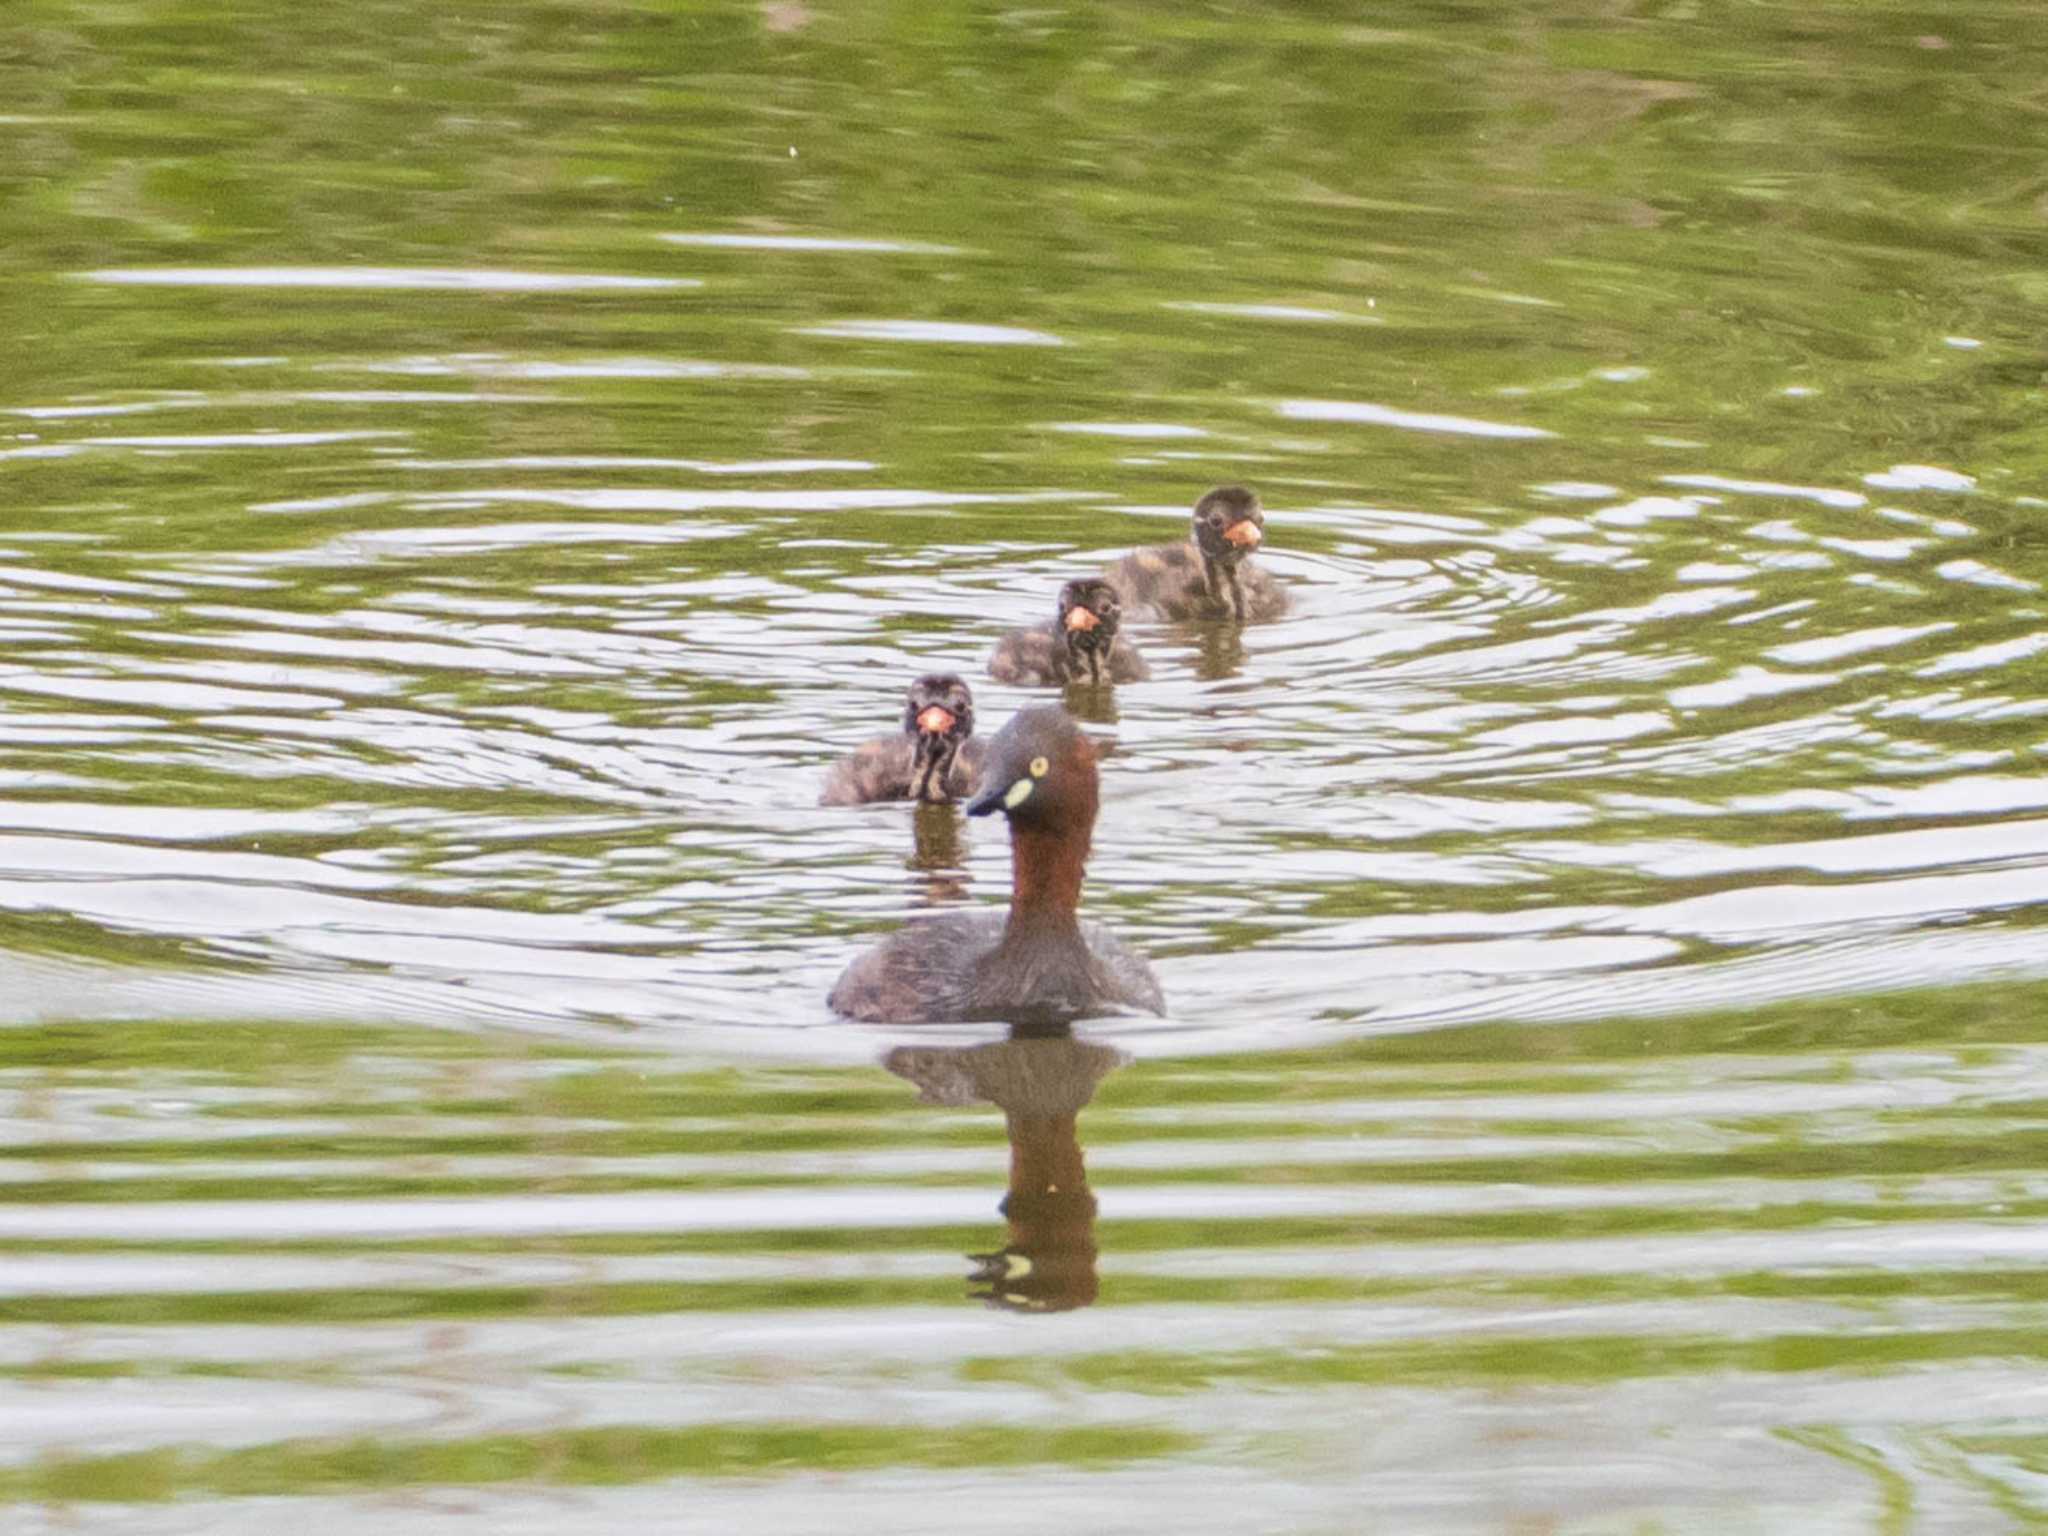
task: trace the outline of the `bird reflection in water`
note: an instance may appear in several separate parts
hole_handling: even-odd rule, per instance
[[[1119,716],[1114,689],[1106,685],[1091,685],[1084,682],[1067,684],[1063,696],[1063,704],[1076,719],[1095,725],[1112,726],[1118,723]],[[1100,737],[1095,737],[1098,758],[1108,756],[1114,746]]]
[[[911,886],[914,900],[934,906],[965,901],[968,897],[966,850],[961,819],[956,807],[949,803],[928,803],[917,806],[914,813],[914,848],[904,867],[911,872]]]
[[[1245,653],[1241,628],[1233,624],[1212,623],[1182,627],[1195,639],[1198,649],[1194,662],[1195,676],[1204,681],[1220,681],[1235,677],[1242,668]]]
[[[968,1279],[968,1296],[1007,1310],[1038,1313],[1072,1310],[1092,1304],[1098,1295],[1095,1199],[1088,1187],[1078,1129],[1078,1113],[1090,1102],[1098,1082],[1130,1060],[1121,1050],[1073,1038],[1070,1026],[1014,1027],[1008,1039],[967,1047],[904,1045],[887,1052],[882,1065],[916,1086],[922,1102],[958,1107],[984,1101],[1003,1109],[1011,1151],[1009,1189],[999,1208],[1008,1223],[1008,1242],[992,1253],[967,1255],[976,1266]]]

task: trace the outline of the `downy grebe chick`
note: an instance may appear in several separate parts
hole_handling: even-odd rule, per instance
[[[962,679],[953,674],[929,674],[914,680],[908,691],[900,735],[875,737],[830,767],[819,804],[833,806],[902,799],[939,803],[966,796],[972,788],[985,756],[985,742],[972,737],[974,714],[971,693]]]
[[[1097,924],[1081,922],[1076,910],[1100,794],[1093,747],[1062,707],[1047,704],[1018,712],[992,740],[977,793],[965,808],[970,817],[1001,810],[1009,818],[1014,887],[1007,917],[988,910],[947,914],[913,922],[852,961],[828,996],[835,1012],[865,1021],[944,1022],[998,1019],[1016,1023],[1061,1022],[1124,1007],[1161,1012],[1164,999],[1149,964]]]
[[[1041,627],[1009,631],[1000,641],[988,664],[989,675],[1000,682],[1057,686],[1074,683],[1098,686],[1105,682],[1131,682],[1149,678],[1150,669],[1132,645],[1118,635],[1122,604],[1109,582],[1093,577],[1068,580],[1060,590],[1056,617]]]
[[[1189,542],[1141,549],[1108,567],[1104,575],[1130,608],[1170,620],[1223,619],[1238,622],[1272,620],[1285,614],[1288,594],[1268,572],[1251,564],[1248,557],[1263,541],[1263,512],[1257,495],[1246,487],[1231,485],[1210,490],[1194,505]]]

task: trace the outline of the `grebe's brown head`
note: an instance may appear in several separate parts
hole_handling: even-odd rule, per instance
[[[1070,652],[1084,656],[1091,654],[1107,655],[1114,643],[1121,621],[1121,603],[1113,587],[1105,580],[1091,577],[1070,580],[1062,586],[1058,599],[1057,628],[1060,639]]]
[[[917,738],[935,738],[957,745],[972,735],[974,718],[972,695],[965,682],[956,674],[929,674],[915,679],[908,691],[902,729],[905,734]]]
[[[1009,818],[1014,832],[1029,830],[1062,831],[1077,829],[1085,844],[1096,815],[1099,789],[1095,750],[1062,706],[1048,704],[1021,710],[992,738],[976,793],[964,808],[970,817],[1001,811]]]
[[[1263,511],[1256,493],[1243,486],[1230,485],[1212,489],[1195,504],[1192,520],[1192,535],[1201,552],[1208,560],[1232,566],[1258,547],[1263,538]]]

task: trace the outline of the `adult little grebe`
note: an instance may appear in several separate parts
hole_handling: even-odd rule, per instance
[[[1122,605],[1110,583],[1093,577],[1070,580],[1061,587],[1056,617],[1041,627],[1011,631],[1001,639],[987,666],[990,676],[1005,683],[1052,685],[1142,681],[1150,676],[1149,668],[1133,646],[1118,635]]]
[[[973,737],[973,701],[967,685],[955,674],[929,674],[916,679],[909,687],[901,734],[874,738],[831,766],[819,804],[833,806],[903,799],[943,803],[969,793],[985,757],[985,742]]]
[[[1263,541],[1263,512],[1255,492],[1236,485],[1212,489],[1197,502],[1193,510],[1190,542],[1141,549],[1106,568],[1105,577],[1129,607],[1171,620],[1224,619],[1240,622],[1277,619],[1288,609],[1288,594],[1268,572],[1249,563],[1248,556]]]
[[[1021,711],[993,738],[977,793],[965,808],[970,817],[1001,810],[1009,817],[1013,868],[1012,900],[1006,918],[986,909],[920,919],[856,958],[841,975],[827,1000],[834,1011],[865,1021],[940,1022],[1000,1019],[1015,1023],[1065,1021],[1123,1007],[1162,1011],[1163,997],[1148,963],[1095,923],[1081,923],[1076,910],[1100,794],[1094,749],[1062,708],[1047,704]]]

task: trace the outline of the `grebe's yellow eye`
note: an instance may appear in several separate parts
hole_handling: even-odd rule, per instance
[[[1034,778],[1042,778],[1049,770],[1049,760],[1043,756],[1037,756],[1029,763],[1029,771]]]

